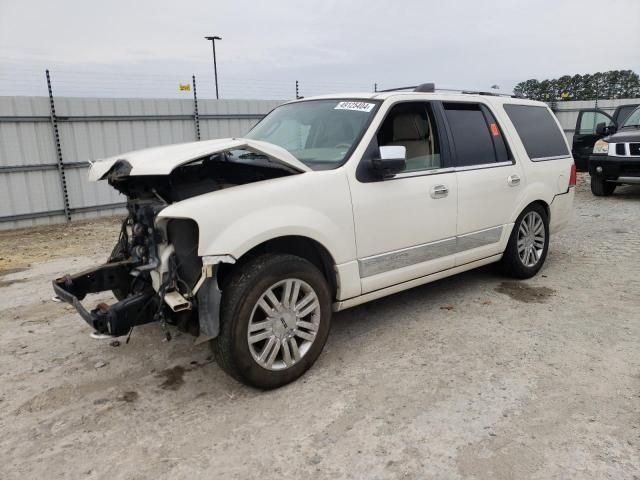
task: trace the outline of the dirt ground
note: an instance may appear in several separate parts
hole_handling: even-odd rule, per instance
[[[335,315],[327,347],[317,363],[299,382],[266,394],[243,386],[224,375],[212,360],[207,345],[194,346],[191,336],[177,334],[167,343],[159,324],[136,328],[129,343],[91,339],[89,329],[69,306],[51,301],[50,280],[63,273],[76,271],[105,259],[116,236],[119,223],[114,219],[0,234],[0,479],[38,478],[185,479],[203,478],[424,479],[638,479],[640,474],[640,187],[621,187],[612,198],[594,198],[581,177],[572,225],[552,238],[549,257],[540,275],[526,282],[514,282],[500,277],[488,267],[408,291]]]

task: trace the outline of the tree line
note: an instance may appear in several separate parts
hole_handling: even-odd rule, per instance
[[[548,79],[540,81],[532,79],[518,83],[514,89],[514,93],[531,99],[549,102],[556,101],[604,99],[635,98],[640,97],[640,76],[631,70],[613,70],[582,75],[578,74],[571,76],[567,75],[554,79]]]

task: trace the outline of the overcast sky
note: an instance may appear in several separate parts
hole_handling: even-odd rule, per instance
[[[440,86],[488,89],[494,83],[509,91],[520,80],[617,69],[631,69],[640,73],[640,0],[553,0],[335,1],[151,0],[138,1],[130,0],[0,0],[0,95],[43,93],[43,69],[50,68],[58,94],[129,96],[137,94],[178,96],[178,82],[188,82],[195,72],[203,96],[213,95],[211,45],[202,38],[212,33],[224,38],[217,46],[221,97],[276,98],[293,96],[295,80],[300,80],[302,95],[335,91],[372,89],[375,81],[382,88],[433,81]]]

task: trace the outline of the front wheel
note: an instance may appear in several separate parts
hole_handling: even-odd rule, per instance
[[[532,277],[540,270],[545,260],[548,251],[549,235],[548,217],[545,208],[537,203],[526,208],[520,215],[515,223],[506,249],[500,262],[500,266],[503,273],[514,278],[524,279]]]
[[[614,183],[608,182],[602,177],[593,175],[595,176],[591,176],[591,181],[590,181],[592,193],[596,196],[608,196],[612,195],[617,185]]]
[[[256,258],[238,267],[224,289],[221,310],[221,331],[211,344],[217,362],[224,371],[245,384],[264,389],[277,388],[295,380],[311,367],[321,353],[328,335],[331,318],[331,298],[325,278],[315,266],[306,260],[292,255],[268,254]]]

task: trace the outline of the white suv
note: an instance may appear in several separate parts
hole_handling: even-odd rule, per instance
[[[332,313],[496,261],[506,274],[520,279],[535,276],[545,261],[550,235],[567,224],[571,215],[576,171],[563,131],[549,108],[543,103],[484,93],[443,93],[426,84],[409,91],[324,96],[294,101],[275,108],[243,138],[215,140],[159,147],[124,154],[92,164],[90,179],[105,180],[127,196],[129,215],[123,224],[120,238],[107,263],[89,271],[54,280],[56,295],[73,305],[94,330],[116,336],[127,334],[133,326],[154,321],[176,325],[210,342],[219,365],[236,379],[259,388],[274,388],[295,380],[315,362],[327,339]],[[87,310],[80,302],[86,294],[112,289],[119,302]]]

